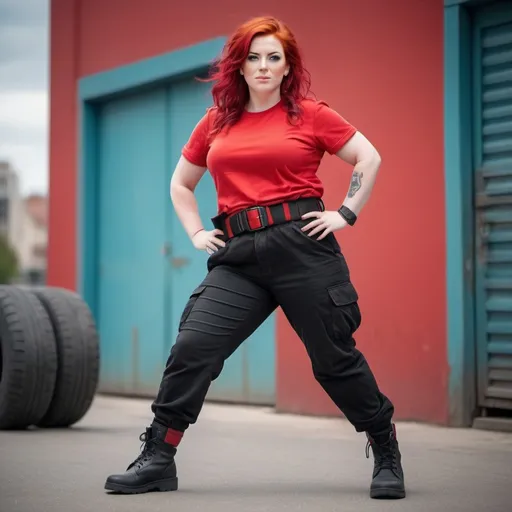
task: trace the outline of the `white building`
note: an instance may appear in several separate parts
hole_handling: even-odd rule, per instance
[[[0,233],[6,235],[9,242],[17,252],[22,242],[21,238],[23,230],[22,226],[23,220],[23,201],[20,194],[18,174],[8,162],[0,161]]]
[[[45,279],[47,259],[46,255],[48,231],[47,226],[47,197],[38,195],[32,195],[24,199],[20,193],[18,176],[14,168],[7,162],[0,161],[0,232],[6,235],[7,239],[18,255],[21,282],[43,283]]]
[[[45,279],[47,260],[47,248],[48,238],[47,221],[48,217],[47,210],[48,206],[46,196],[32,195],[23,200],[23,214],[21,243],[18,247],[18,251],[20,255],[20,266],[25,280],[32,282],[43,283]]]

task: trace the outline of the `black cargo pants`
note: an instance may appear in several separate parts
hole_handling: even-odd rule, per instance
[[[225,246],[209,257],[207,276],[191,295],[181,317],[179,334],[168,359],[158,394],[152,406],[156,420],[171,428],[183,431],[197,420],[211,382],[219,376],[225,361],[279,305],[304,345],[310,358],[314,377],[357,431],[380,432],[389,426],[394,410],[391,401],[381,393],[367,361],[356,347],[353,335],[361,321],[357,292],[351,282],[346,261],[333,234],[319,241],[300,230],[310,221],[299,220],[272,226],[260,231],[245,233],[229,240]]]

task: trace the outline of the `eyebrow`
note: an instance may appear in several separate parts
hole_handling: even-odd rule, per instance
[[[279,54],[281,53],[277,51],[273,51],[275,52],[271,52],[267,55]],[[250,51],[249,54],[260,55],[258,52],[256,52]]]

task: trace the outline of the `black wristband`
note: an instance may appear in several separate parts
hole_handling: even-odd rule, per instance
[[[339,208],[338,212],[346,221],[350,226],[354,225],[357,219],[357,215],[344,205],[343,205]]]

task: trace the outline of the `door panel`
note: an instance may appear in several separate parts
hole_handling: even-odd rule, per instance
[[[191,292],[206,275],[207,252],[195,250],[175,212],[171,201],[168,197],[168,216],[167,245],[169,249],[167,261],[169,277],[170,303],[170,334],[168,342],[168,350],[173,345],[178,332],[178,326],[182,311]],[[171,85],[168,97],[168,135],[169,139],[168,150],[169,154],[168,181],[170,181],[174,168],[181,155],[181,149],[186,143],[193,129],[210,104],[209,85],[189,79]],[[195,194],[203,224],[207,229],[211,223],[210,218],[215,215],[216,207],[216,198],[215,189],[210,175],[207,171],[196,188]]]
[[[99,288],[98,323],[102,344],[102,390],[138,393],[154,392],[157,388],[163,366],[164,321],[165,263],[161,253],[165,222],[166,154],[166,89],[157,90],[110,101],[102,106],[99,118],[99,157],[98,168],[99,198],[98,235],[100,284]]]
[[[474,46],[474,128],[475,141],[474,148],[475,191],[476,291],[476,318],[478,374],[478,405],[487,408],[512,409],[512,5],[503,3],[481,10],[475,19]]]

